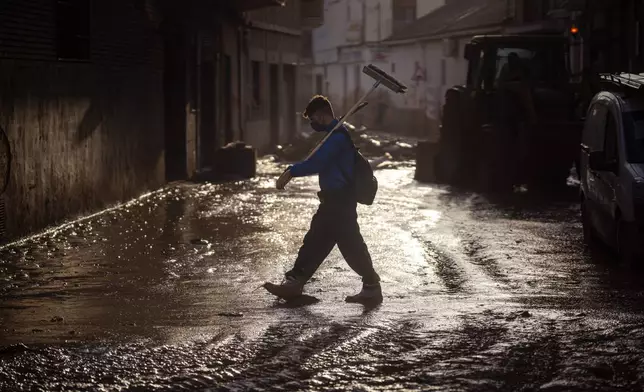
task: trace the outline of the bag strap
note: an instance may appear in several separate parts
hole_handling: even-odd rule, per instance
[[[351,176],[348,176],[346,172],[340,163],[339,159],[337,165],[341,173],[348,185],[351,185],[355,179],[355,169],[354,172],[354,177],[352,181],[350,177]],[[355,154],[357,150],[357,148],[353,142],[348,132],[345,128],[341,128],[340,133],[344,134],[350,143]]]

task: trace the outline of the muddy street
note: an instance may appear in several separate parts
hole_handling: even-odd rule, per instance
[[[588,252],[583,247],[579,208],[574,189],[552,200],[536,201],[520,194],[497,200],[413,181],[413,162],[398,162],[376,172],[381,188],[375,206],[359,206],[359,222],[383,283],[384,303],[373,310],[344,302],[344,296],[358,292],[361,283],[335,249],[305,290],[307,295],[300,303],[284,304],[269,296],[260,286],[266,281],[279,281],[293,261],[317,204],[317,178],[296,179],[282,192],[273,187],[284,166],[265,159],[260,162],[260,174],[254,180],[223,184],[176,184],[120,207],[52,230],[0,250],[0,391],[286,390],[409,390],[480,391],[641,390],[644,386],[643,276],[615,263],[609,251]]]

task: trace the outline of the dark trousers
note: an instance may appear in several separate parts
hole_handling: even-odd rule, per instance
[[[305,236],[293,269],[285,274],[305,281],[309,280],[329,254],[333,248],[337,244],[342,255],[350,267],[361,277],[364,284],[374,284],[380,281],[378,274],[374,271],[372,260],[367,247],[361,234],[357,219],[357,203],[346,195],[318,192],[321,203],[312,220],[310,228]]]

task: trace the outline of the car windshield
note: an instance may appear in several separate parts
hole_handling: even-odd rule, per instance
[[[644,163],[644,110],[639,110],[637,111],[627,112],[623,114],[624,122],[625,140],[627,156],[627,161],[631,163]]]
[[[497,49],[496,58],[496,70],[495,80],[496,84],[503,81],[522,80],[528,80],[544,82],[548,82],[565,80],[567,76],[566,67],[563,52],[558,46],[553,46],[543,45],[529,48],[525,47],[503,47]]]

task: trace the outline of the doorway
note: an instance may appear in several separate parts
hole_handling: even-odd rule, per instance
[[[348,109],[349,93],[349,86],[348,88],[349,80],[349,68],[348,70],[349,65],[345,64],[344,66],[343,64],[343,86],[341,107],[343,113],[346,113]]]
[[[288,139],[291,140],[295,137],[296,129],[296,66],[292,65],[283,65],[284,73],[285,92],[286,96],[285,125]]]
[[[234,137],[233,126],[232,101],[232,72],[231,57],[228,55],[223,55],[223,92],[222,96],[224,124],[224,139],[225,144],[232,142]]]
[[[360,64],[356,64],[354,67],[354,84],[353,99],[349,106],[346,110],[348,111],[351,106],[360,99],[361,93],[362,95],[361,88],[361,77],[362,73]],[[363,122],[363,117],[364,113],[359,111],[354,118],[355,124],[359,124]]]
[[[186,61],[187,49],[184,35],[179,32],[169,31],[164,38],[164,74],[163,78],[164,98],[164,119],[165,161],[166,181],[183,180],[187,175],[186,126],[186,116],[185,105],[187,97],[186,90],[187,85],[186,74],[187,66]]]
[[[359,100],[361,93],[361,77],[362,73],[361,70],[361,66],[357,64],[357,65],[354,66],[354,93],[353,102],[357,102]]]
[[[213,163],[213,157],[216,146],[216,116],[215,111],[216,105],[215,90],[216,92],[215,69],[215,64],[212,59],[208,59],[201,64],[200,87],[201,94],[200,101],[200,110],[198,146],[199,165],[199,169],[211,167]]]
[[[269,114],[270,136],[270,148],[273,149],[279,144],[279,131],[280,126],[279,121],[280,107],[279,100],[280,96],[279,91],[279,85],[278,81],[279,77],[279,70],[277,64],[269,64]]]

